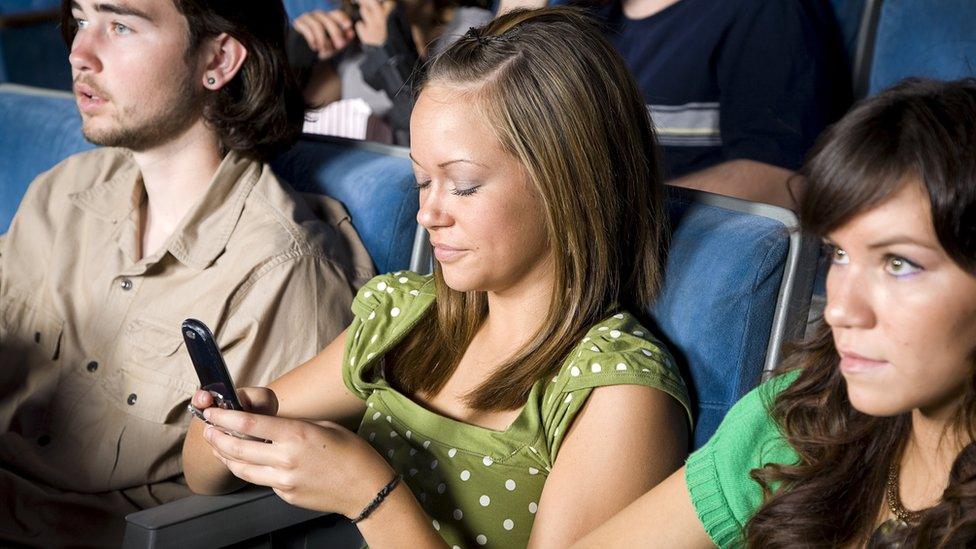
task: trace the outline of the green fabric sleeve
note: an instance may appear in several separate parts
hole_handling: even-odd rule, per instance
[[[398,343],[418,322],[432,302],[435,296],[432,277],[409,272],[398,272],[374,277],[361,288],[355,297],[351,307],[355,316],[347,331],[342,366],[343,380],[349,390],[365,400],[374,389],[387,385],[381,374],[382,358],[387,351]]]
[[[641,385],[662,391],[674,398],[687,411],[690,428],[692,420],[687,390],[670,354],[629,314],[622,314],[606,320],[592,329],[561,367],[559,373],[548,383],[543,400],[543,426],[550,455],[554,461],[567,431],[594,388],[615,385]]]
[[[686,462],[685,473],[688,491],[699,518],[712,541],[720,547],[742,547],[742,529],[763,502],[761,486],[751,478],[750,472],[769,463],[796,463],[797,455],[783,437],[768,410],[775,397],[795,380],[799,373],[793,372],[777,377],[761,385],[742,398],[728,413],[716,432],[707,444],[692,454]]]

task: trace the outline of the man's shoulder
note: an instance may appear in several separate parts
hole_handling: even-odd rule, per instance
[[[136,168],[129,150],[117,148],[102,147],[73,155],[61,161],[52,168],[38,177],[34,182],[50,187],[57,187],[58,194],[80,192],[112,178],[121,171]]]
[[[323,196],[310,200],[309,196],[297,192],[286,182],[275,175],[268,164],[263,164],[261,173],[246,202],[239,226],[234,237],[239,242],[250,242],[263,249],[270,256],[288,255],[295,256],[312,256],[342,266],[344,270],[351,270],[351,278],[356,279],[372,275],[372,269],[364,248],[352,228],[347,214],[341,204],[336,201]]]

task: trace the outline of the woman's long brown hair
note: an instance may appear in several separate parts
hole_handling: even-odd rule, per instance
[[[518,10],[504,14],[481,29],[473,29],[429,65],[424,83],[452,86],[468,94],[473,108],[479,108],[504,148],[519,160],[544,205],[547,235],[554,266],[553,296],[543,325],[523,350],[500,366],[490,378],[466,397],[470,406],[487,410],[506,410],[523,406],[534,383],[556,372],[564,358],[592,326],[620,307],[639,313],[647,309],[662,282],[666,242],[666,219],[657,150],[650,119],[639,90],[618,54],[584,13],[570,8],[552,8],[532,11]],[[393,353],[386,374],[393,384],[407,394],[436,394],[446,383],[487,314],[487,300],[485,292],[456,292],[447,286],[435,262],[436,305]]]
[[[865,102],[824,134],[804,172],[808,186],[800,208],[801,225],[811,233],[824,236],[860,213],[882,203],[910,179],[920,180],[930,200],[933,223],[941,245],[955,262],[976,276],[976,79],[949,82],[909,80]],[[783,371],[800,370],[797,380],[776,397],[769,410],[800,459],[796,464],[770,464],[751,472],[764,489],[764,504],[746,525],[746,540],[750,547],[799,547],[862,544],[870,537],[880,515],[889,465],[898,461],[910,427],[910,414],[884,418],[861,414],[850,405],[831,332],[821,318],[813,331],[814,336],[796,349],[782,366]],[[976,540],[976,445],[970,443],[958,454],[951,469],[949,483],[939,503],[923,512],[921,522],[907,532],[907,547],[961,547]],[[976,420],[976,363],[974,359],[974,375],[953,426],[972,437]]]

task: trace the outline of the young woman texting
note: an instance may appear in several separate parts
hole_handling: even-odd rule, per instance
[[[299,506],[341,513],[355,520],[369,546],[566,547],[678,469],[685,456],[689,425],[686,390],[669,354],[636,317],[652,300],[662,279],[665,216],[653,134],[641,97],[619,58],[588,19],[568,8],[512,13],[468,34],[430,65],[411,120],[412,153],[420,194],[419,222],[428,229],[437,261],[431,277],[406,272],[377,277],[362,288],[354,302],[355,322],[319,355],[266,387],[242,390],[254,414],[209,408],[205,414],[220,430],[194,421],[184,449],[186,479],[197,493],[222,493],[247,482],[273,487],[284,499]],[[223,429],[271,440],[270,444],[231,437]],[[193,399],[197,407],[211,406],[210,396],[201,390]],[[358,427],[358,436],[339,425]]]
[[[650,541],[666,547],[747,546],[751,547],[964,547],[976,541],[976,243],[976,80],[953,82],[909,81],[866,101],[826,133],[805,172],[808,183],[799,214],[805,230],[823,236],[831,251],[824,318],[815,336],[788,359],[781,374],[752,392],[733,408],[709,443],[690,457],[686,466],[585,539],[578,547],[630,546]]]

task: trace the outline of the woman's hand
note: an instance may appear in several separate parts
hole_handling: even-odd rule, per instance
[[[204,438],[211,446],[216,457],[221,460],[234,475],[250,483],[271,487],[284,501],[297,506],[328,512],[337,512],[353,519],[395,475],[394,471],[368,443],[349,430],[330,422],[313,423],[307,421],[274,417],[245,412],[208,408],[204,414],[216,428],[209,426],[204,430]],[[224,433],[219,429],[235,432],[270,441],[269,443],[240,439]]]
[[[273,416],[277,414],[278,406],[278,401],[276,395],[271,389],[264,387],[247,387],[237,389],[237,393],[238,399],[245,410],[254,413]],[[192,405],[201,411],[215,406],[214,398],[212,394],[206,390],[198,389],[194,394],[191,401]]]
[[[396,6],[396,2],[389,0],[358,0],[361,19],[355,26],[356,33],[363,44],[380,47],[384,45],[387,40],[387,21]]]
[[[320,60],[330,59],[349,45],[355,36],[352,20],[341,10],[326,11],[316,10],[301,15],[294,21],[293,26],[305,39],[311,49],[317,53]]]

